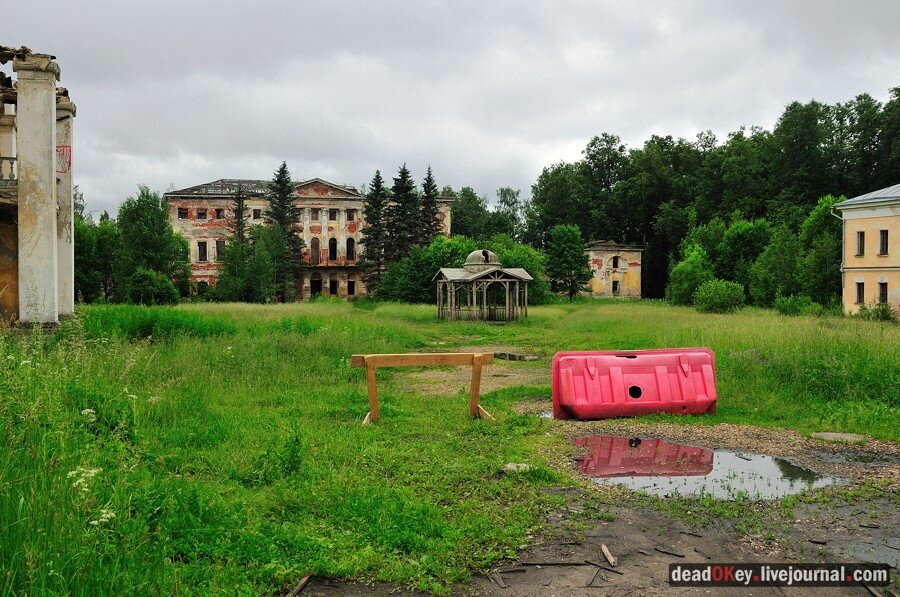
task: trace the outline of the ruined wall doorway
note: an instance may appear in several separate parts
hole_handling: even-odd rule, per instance
[[[318,237],[311,238],[310,249],[310,264],[315,266],[320,264],[320,243]],[[321,278],[319,278],[319,285],[321,288]]]
[[[311,297],[316,297],[322,293],[322,278],[320,272],[315,272],[311,275],[310,282],[310,291]]]

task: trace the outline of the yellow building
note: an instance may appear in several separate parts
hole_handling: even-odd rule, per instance
[[[843,286],[842,299],[845,312],[854,313],[864,304],[888,303],[894,310],[900,310],[900,183],[890,187],[849,199],[835,205],[834,209],[840,212],[843,220],[843,247],[842,266]]]
[[[641,298],[641,260],[643,248],[639,246],[618,244],[611,241],[599,241],[588,244],[585,250],[588,254],[593,275],[588,283],[591,295],[597,297],[616,297]]]

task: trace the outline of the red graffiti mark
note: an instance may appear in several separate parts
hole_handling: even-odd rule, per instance
[[[71,146],[65,145],[56,146],[56,174],[67,174],[71,172],[71,168],[72,150]]]

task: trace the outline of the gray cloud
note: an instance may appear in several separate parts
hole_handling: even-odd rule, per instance
[[[273,2],[57,2],[34,0],[4,8],[8,45],[22,45],[58,55],[63,80],[77,104],[74,172],[92,210],[113,209],[142,182],[158,189],[187,186],[222,177],[268,178],[281,160],[286,160],[297,180],[317,176],[359,186],[379,167],[388,179],[404,161],[419,179],[431,163],[440,185],[471,186],[492,198],[500,186],[514,186],[527,195],[543,165],[577,158],[590,136],[612,131],[633,147],[653,133],[692,137],[709,128],[721,137],[743,124],[771,127],[786,103],[795,100],[845,101],[865,91],[882,100],[900,81],[900,40],[894,32],[900,9],[897,2],[603,2]]]

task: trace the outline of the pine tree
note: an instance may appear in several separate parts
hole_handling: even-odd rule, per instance
[[[238,184],[232,205],[232,216],[228,222],[228,227],[232,234],[232,242],[246,243],[247,239],[247,224],[248,210],[243,192],[242,186]]]
[[[280,303],[295,298],[295,281],[303,262],[302,255],[304,244],[298,233],[297,227],[301,219],[301,211],[294,203],[293,192],[294,188],[286,163],[284,162],[276,171],[272,180],[269,184],[269,209],[266,215],[267,224],[281,237],[272,256],[274,260],[274,285],[276,289],[276,298]]]
[[[433,177],[432,168],[428,166],[426,176],[422,184],[422,189],[423,193],[421,198],[419,234],[418,244],[422,246],[428,246],[436,235],[441,234],[443,228],[440,219],[437,201],[438,195],[438,189]]]
[[[388,190],[384,188],[384,182],[379,170],[376,171],[364,201],[363,218],[365,223],[364,236],[364,251],[362,257],[362,266],[365,285],[368,293],[372,294],[376,292],[385,268],[385,252],[388,241],[388,231],[386,227],[386,221],[389,195]]]
[[[392,188],[392,201],[387,210],[387,223],[386,228],[390,239],[385,250],[385,258],[388,263],[397,261],[408,255],[410,250],[419,240],[419,227],[421,222],[420,211],[421,203],[416,191],[414,182],[405,164],[400,167]]]

